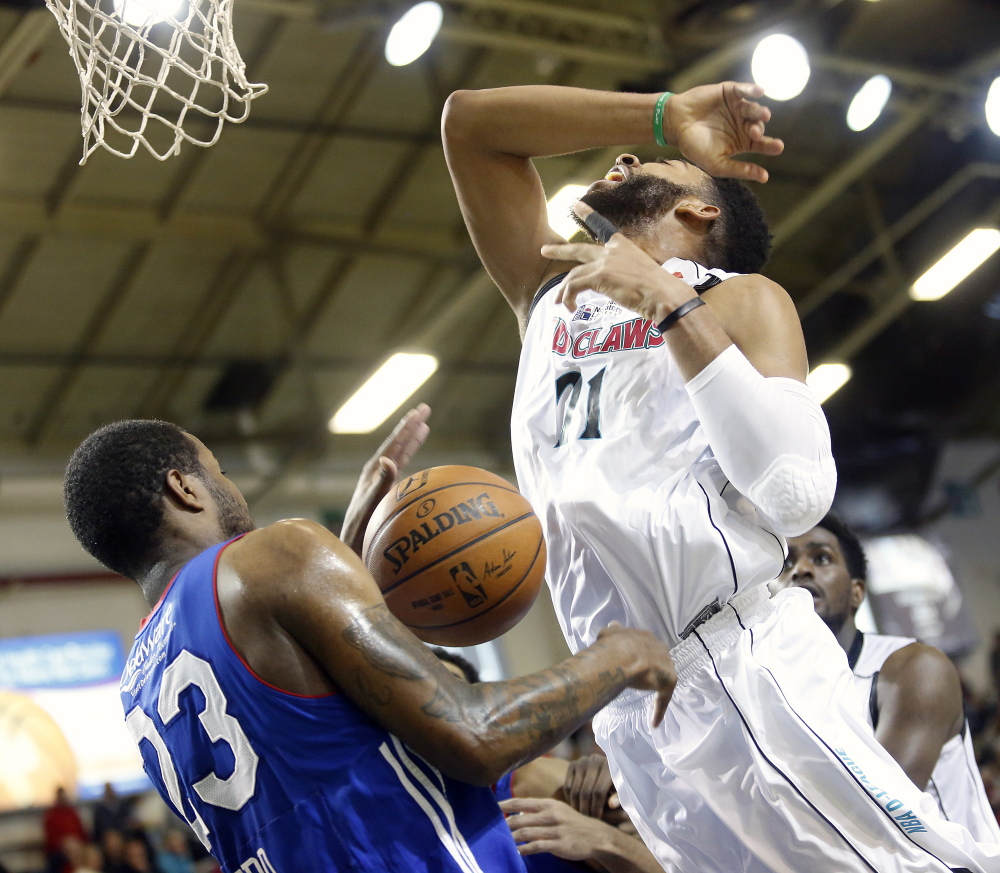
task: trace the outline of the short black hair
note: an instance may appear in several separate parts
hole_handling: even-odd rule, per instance
[[[729,178],[711,178],[701,193],[707,203],[719,207],[721,214],[708,235],[705,255],[706,265],[730,272],[747,274],[761,272],[768,261],[771,245],[771,235],[766,217],[753,191],[742,181]]]
[[[837,539],[844,557],[846,566],[851,578],[867,582],[867,561],[863,547],[856,533],[839,515],[830,512],[816,525],[832,533]]]
[[[188,434],[175,424],[156,420],[126,420],[104,426],[87,437],[73,454],[67,466],[64,483],[64,500],[68,522],[81,546],[109,569],[135,580],[155,561],[157,542],[164,516],[164,482],[167,472],[174,469],[187,474],[196,474],[202,471],[196,446]]]
[[[435,647],[430,650],[441,660],[450,663],[458,667],[462,672],[466,679],[471,685],[480,682],[480,676],[478,670],[469,660],[458,654],[439,647]]]

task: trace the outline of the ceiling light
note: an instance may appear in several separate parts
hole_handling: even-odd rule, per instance
[[[818,366],[810,372],[807,378],[807,384],[821,404],[823,403],[846,383],[852,377],[852,369],[845,363],[826,363]]]
[[[1000,230],[989,228],[979,228],[972,231],[920,277],[914,283],[909,292],[911,298],[918,301],[930,301],[939,299],[948,293],[1000,248]]]
[[[810,74],[810,67],[807,52],[800,42],[787,34],[774,34],[761,40],[752,56],[751,69],[754,81],[765,89],[765,95],[775,100],[788,100],[800,94],[807,84]]]
[[[183,7],[183,0],[115,0],[114,7],[116,15],[127,24],[137,29],[163,21],[169,17],[176,19],[180,14]]]
[[[994,79],[989,90],[985,104],[985,113],[988,124],[991,130],[995,135],[1000,136],[1000,77]]]
[[[426,354],[395,353],[379,368],[331,418],[327,428],[333,433],[369,433],[378,427],[397,409],[436,371],[438,364],[436,357]]]
[[[385,47],[385,56],[387,61],[394,66],[404,66],[414,61],[427,51],[440,29],[443,17],[442,7],[433,0],[427,0],[410,8],[397,22],[390,31]]]
[[[586,185],[571,184],[563,187],[548,201],[547,208],[548,222],[550,227],[559,235],[568,240],[579,228],[571,213],[572,207],[583,195],[588,189]]]
[[[852,100],[847,112],[847,125],[853,131],[861,131],[867,128],[878,119],[890,96],[892,89],[892,82],[887,76],[880,74],[867,80]]]

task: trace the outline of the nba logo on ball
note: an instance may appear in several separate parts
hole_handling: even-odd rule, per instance
[[[514,626],[528,612],[543,582],[546,552],[540,524],[527,502],[509,482],[483,469],[455,465],[431,468],[408,477],[383,499],[367,526],[363,555],[392,612],[419,637],[429,643],[454,646],[475,645],[496,638]]]

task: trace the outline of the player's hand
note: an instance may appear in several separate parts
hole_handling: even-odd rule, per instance
[[[657,692],[656,703],[650,725],[655,728],[661,724],[678,679],[667,646],[650,632],[638,629],[624,628],[614,622],[598,633],[598,641],[608,641],[620,647],[623,655],[623,663],[631,668],[631,679],[628,684],[632,688]]]
[[[520,854],[527,855],[550,853],[564,859],[574,861],[584,861],[593,857],[604,836],[603,829],[609,826],[579,813],[563,802],[552,799],[512,798],[498,804],[504,813]]]
[[[365,464],[345,516],[340,539],[360,556],[368,523],[375,509],[381,500],[394,486],[401,471],[423,444],[430,432],[427,423],[431,410],[426,404],[421,404],[406,414],[376,452]]]
[[[549,244],[541,248],[542,255],[555,260],[580,262],[578,266],[570,270],[557,290],[556,303],[563,303],[571,312],[576,310],[578,294],[590,289],[610,298],[624,307],[656,323],[693,296],[695,292],[683,281],[664,270],[656,261],[620,232],[615,234],[603,245],[584,243]],[[583,220],[595,211],[582,201],[574,205],[574,210]]]
[[[765,125],[771,116],[770,109],[756,102],[765,93],[759,85],[731,82],[699,86],[674,95],[667,101],[664,116],[664,133],[668,140],[676,144],[685,157],[713,176],[732,177],[765,183],[769,176],[765,169],[751,162],[733,160],[734,156],[748,152],[776,156],[784,150],[783,141],[765,135]]]
[[[606,756],[599,754],[591,754],[570,762],[563,788],[563,792],[570,806],[581,814],[594,818],[602,818],[606,808],[613,797],[616,802],[612,808],[619,808]]]

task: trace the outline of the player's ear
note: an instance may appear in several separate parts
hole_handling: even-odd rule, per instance
[[[706,203],[694,195],[689,195],[682,198],[674,208],[674,214],[680,221],[691,226],[700,232],[704,232],[709,226],[714,221],[720,216],[721,212],[717,206]]]
[[[168,470],[165,479],[165,491],[167,499],[180,509],[189,512],[198,512],[205,510],[205,503],[203,497],[204,487],[199,479],[192,474],[186,474],[176,470]]]
[[[855,611],[860,607],[866,596],[866,584],[865,580],[858,578],[852,578],[851,583],[851,606]]]

